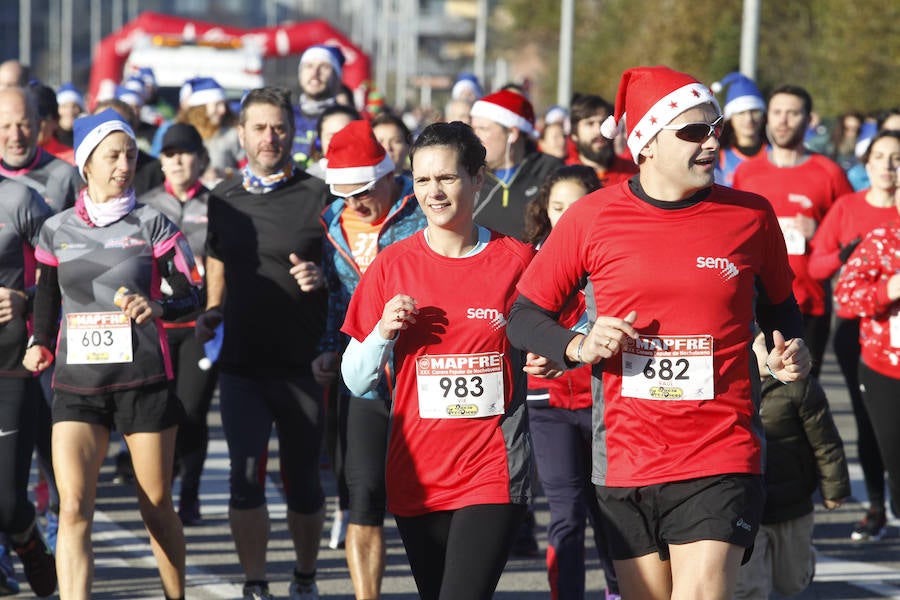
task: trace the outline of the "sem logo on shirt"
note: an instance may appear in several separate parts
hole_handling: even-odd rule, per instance
[[[466,319],[482,320],[486,320],[490,322],[490,326],[493,331],[497,331],[506,326],[507,321],[504,315],[497,309],[485,308],[468,308],[466,312]]]
[[[712,269],[718,271],[724,283],[739,275],[739,270],[728,258],[716,257],[701,257],[696,258],[696,267],[702,269]]]
[[[106,241],[104,245],[105,249],[114,248],[127,248],[141,246],[148,244],[145,240],[126,236],[121,238],[114,238]]]
[[[803,209],[809,209],[813,207],[813,203],[811,199],[804,195],[800,194],[788,193],[788,201],[790,202],[799,204]]]

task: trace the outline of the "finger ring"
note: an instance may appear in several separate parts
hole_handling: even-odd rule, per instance
[[[607,349],[609,349],[612,341],[609,337],[604,344]]]

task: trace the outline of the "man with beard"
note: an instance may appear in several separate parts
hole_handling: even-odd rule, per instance
[[[319,267],[323,249],[323,232],[318,218],[328,199],[328,189],[322,181],[293,166],[290,154],[294,120],[289,91],[276,88],[253,89],[243,101],[238,127],[239,138],[249,160],[240,177],[227,179],[213,190],[209,198],[206,271],[208,309],[196,319],[196,335],[201,343],[211,339],[217,326],[223,323],[223,343],[219,359],[220,412],[231,465],[229,521],[245,580],[243,597],[258,600],[270,599],[266,574],[266,550],[270,527],[265,490],[267,447],[273,424],[277,427],[280,463],[287,505],[287,527],[294,545],[294,575],[290,593],[291,600],[319,598],[314,578],[324,513],[324,494],[320,479],[319,452],[322,440],[323,394],[310,369],[325,325],[327,300]]]
[[[310,46],[302,55],[298,69],[298,77],[301,93],[298,103],[294,108],[294,118],[295,132],[293,140],[292,157],[296,164],[304,168],[309,167],[312,147],[316,137],[316,124],[325,109],[338,103],[336,96],[340,90],[342,69],[346,58],[338,47],[323,45]]]
[[[525,206],[535,197],[546,177],[564,164],[560,159],[539,152],[532,136],[535,132],[535,115],[531,103],[525,96],[510,89],[504,89],[479,99],[471,109],[471,125],[486,150],[486,179],[475,205],[474,214],[477,223],[518,239],[524,239]]]
[[[577,155],[570,154],[566,161],[568,165],[582,164],[594,168],[603,186],[607,187],[625,180],[639,171],[633,161],[616,155],[612,141],[604,137],[600,131],[601,125],[613,111],[612,106],[600,96],[588,94],[575,94],[572,101],[570,118],[571,128],[571,138],[577,149]]]
[[[838,197],[853,191],[841,167],[823,155],[809,151],[803,143],[812,110],[812,98],[804,88],[792,85],[782,85],[773,91],[768,99],[766,131],[771,147],[740,164],[735,171],[733,185],[737,189],[755,192],[766,197],[773,206],[786,241],[790,266],[795,276],[793,290],[804,319],[804,338],[810,349],[813,361],[811,376],[818,376],[830,329],[831,309],[831,295],[828,282],[813,279],[808,271],[809,244],[820,222]]]

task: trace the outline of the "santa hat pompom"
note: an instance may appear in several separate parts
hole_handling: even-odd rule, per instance
[[[601,135],[610,140],[615,139],[620,131],[620,123],[617,123],[613,115],[609,115],[602,123],[600,129]]]

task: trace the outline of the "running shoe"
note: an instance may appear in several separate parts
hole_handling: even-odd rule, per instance
[[[9,546],[0,543],[0,596],[9,596],[18,594],[20,590],[20,586],[15,577],[15,570]]]
[[[886,526],[886,515],[884,509],[872,509],[870,508],[862,520],[855,527],[850,536],[853,541],[876,541],[882,539],[885,535],[887,531]]]
[[[134,471],[130,453],[123,450],[116,455],[115,462],[115,468],[116,474],[114,478],[114,482],[123,485],[131,485],[134,481]]]
[[[305,585],[295,581],[291,583],[289,591],[289,600],[319,600],[319,594],[317,586],[315,582]]]
[[[328,545],[330,549],[338,549],[344,547],[349,517],[349,511],[345,510],[336,509],[334,513],[334,518],[330,532],[330,537]]]
[[[243,599],[248,600],[274,600],[274,596],[270,594],[267,585],[252,584],[245,584],[243,587]]]
[[[57,578],[54,555],[36,524],[32,529],[30,538],[24,543],[20,545],[14,543],[14,548],[23,565],[26,578],[34,593],[40,597],[50,596],[57,588]]]
[[[203,524],[202,517],[200,511],[200,506],[199,499],[189,500],[182,499],[179,506],[178,515],[181,521],[184,526],[198,526]]]

